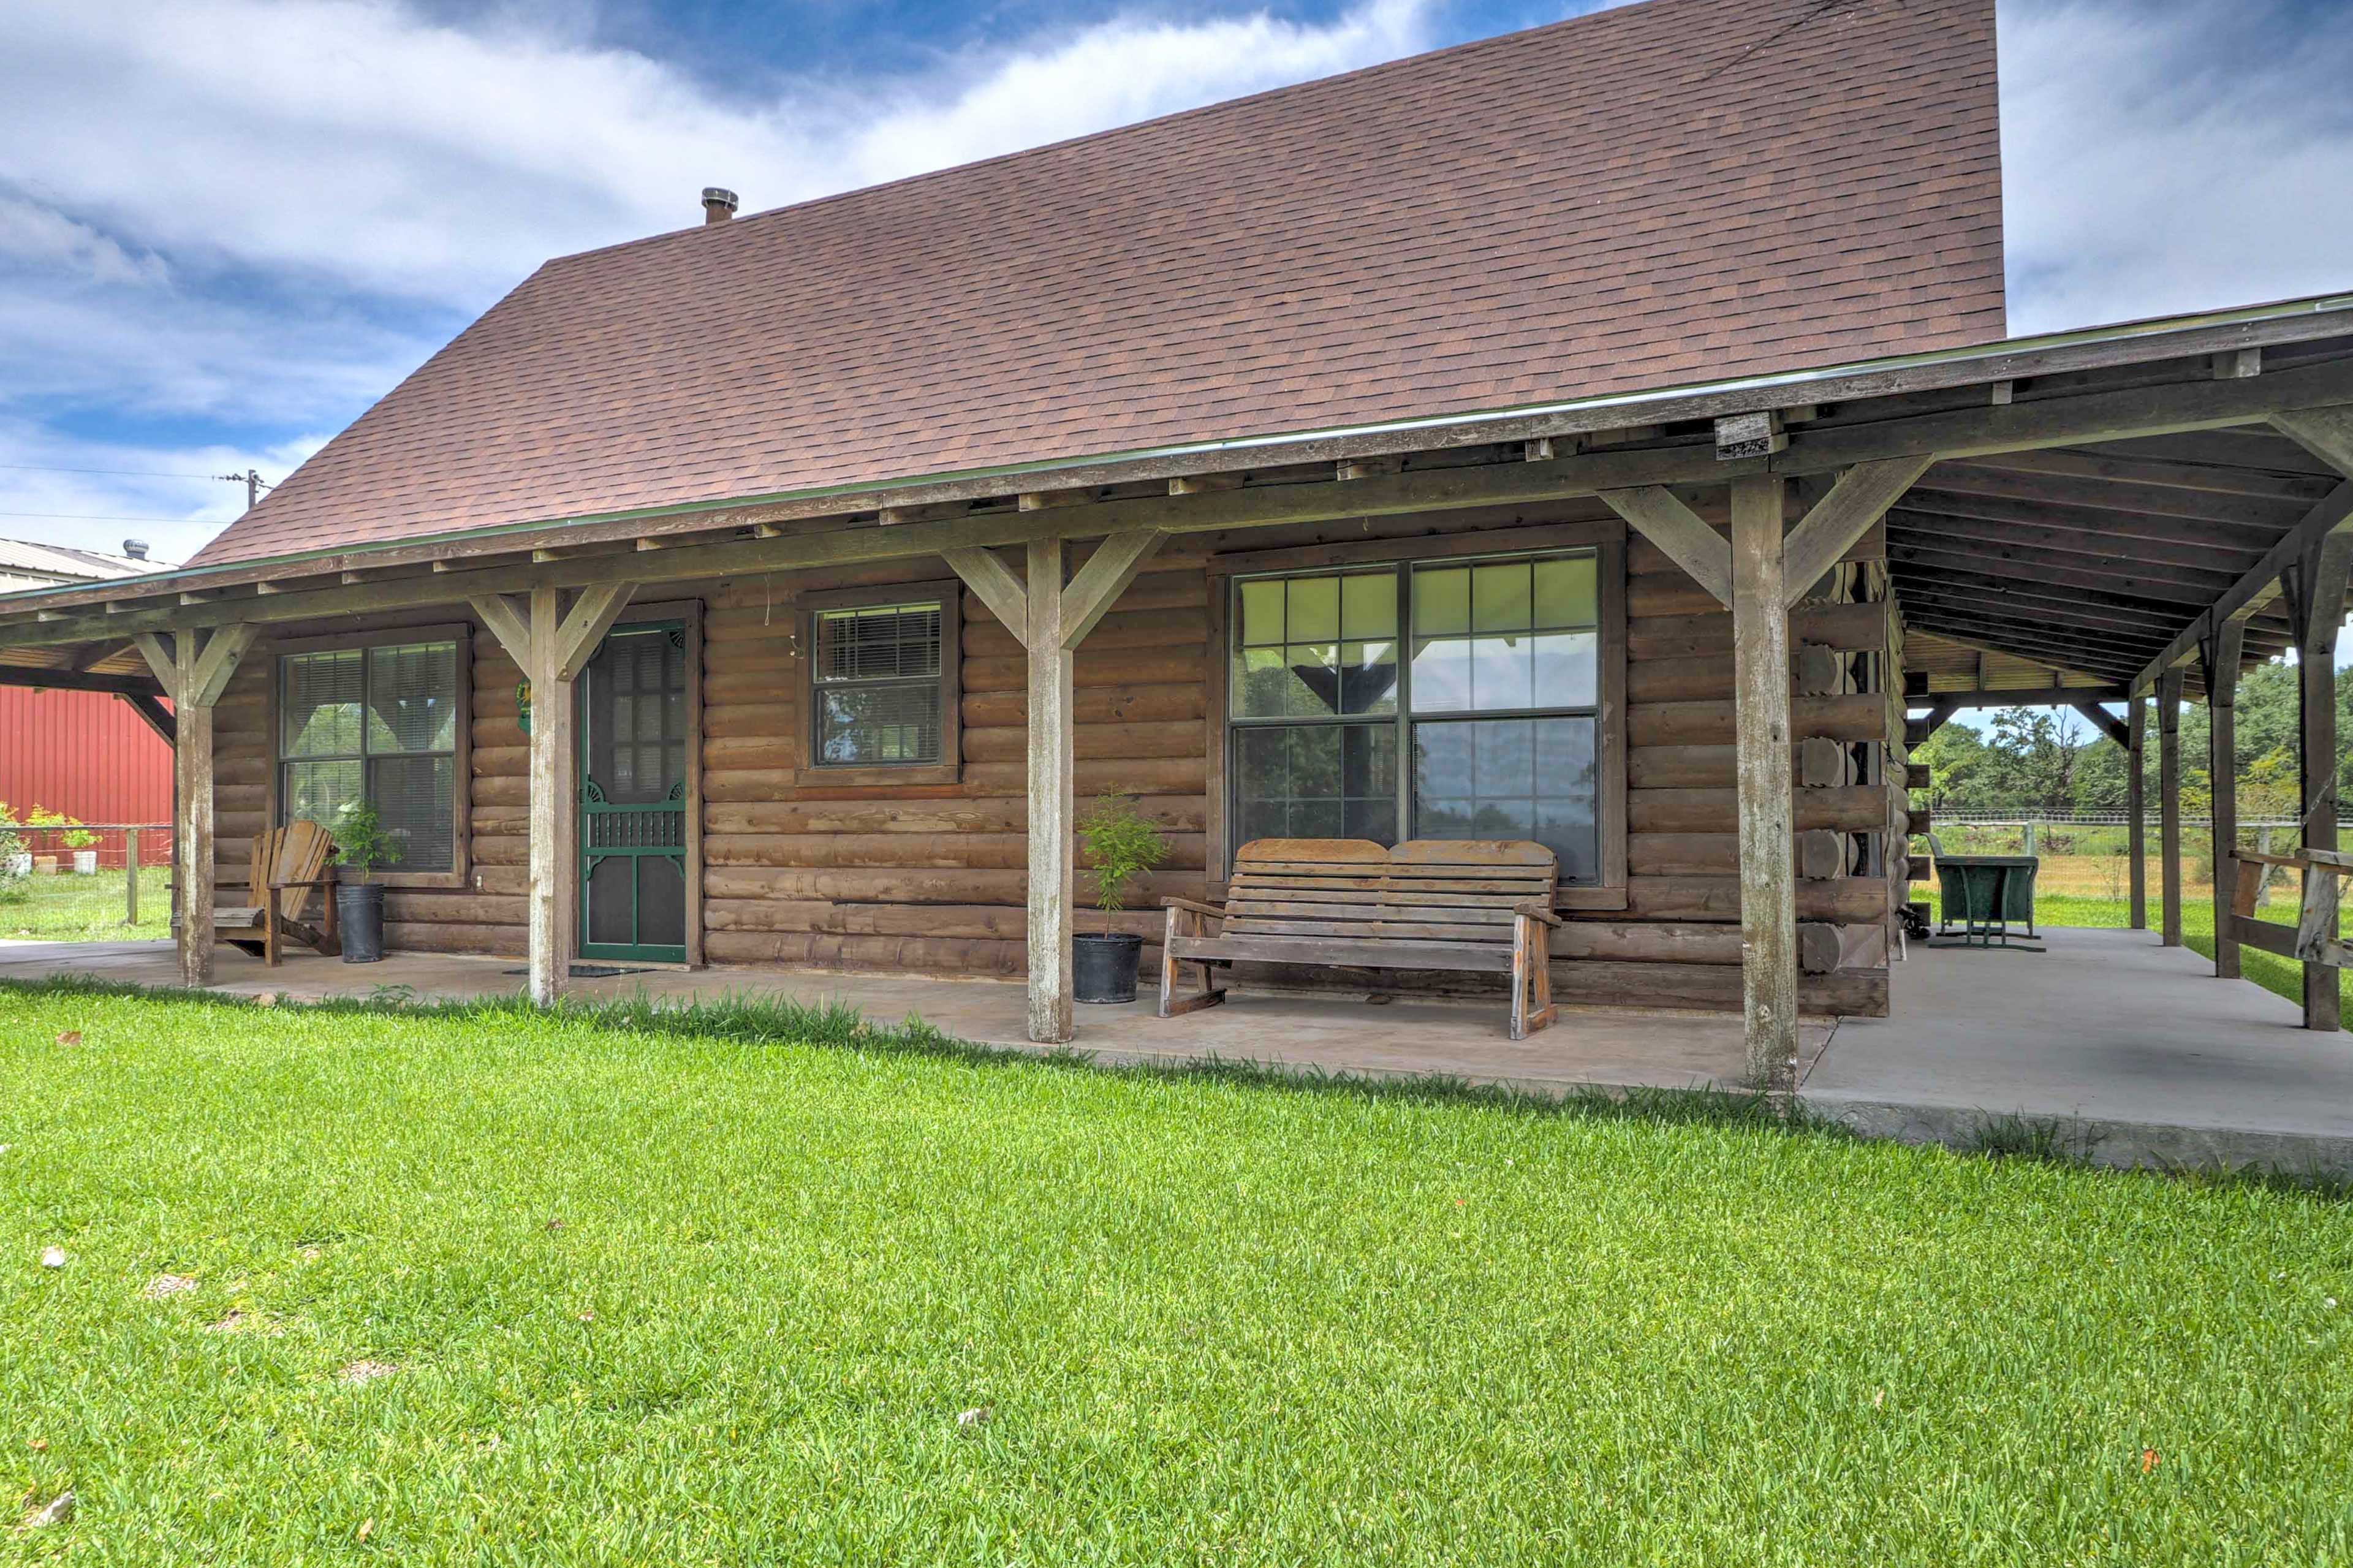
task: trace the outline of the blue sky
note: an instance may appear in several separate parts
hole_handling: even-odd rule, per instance
[[[731,184],[755,210],[1594,9],[1579,0],[1370,0],[1274,5],[1079,3],[748,5],[712,0],[524,0],[493,6],[417,0],[12,0],[0,78],[0,534],[110,548],[133,534],[182,559],[240,507],[244,491],[208,477],[253,466],[279,479],[545,257],[695,222],[701,185]],[[2011,324],[2020,332],[2353,288],[2353,5],[2262,0],[2019,0],[2000,7]]]

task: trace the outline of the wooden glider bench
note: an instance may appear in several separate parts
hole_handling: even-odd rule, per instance
[[[1225,1002],[1226,991],[1212,983],[1211,967],[1246,961],[1348,968],[1491,972],[1511,976],[1510,1038],[1520,1040],[1554,1022],[1546,933],[1561,921],[1551,907],[1558,872],[1553,850],[1528,841],[1409,841],[1389,849],[1371,841],[1341,839],[1260,839],[1241,847],[1222,908],[1179,898],[1166,898],[1159,1014],[1164,1018]],[[1179,966],[1197,965],[1200,990],[1178,995]]]
[[[333,844],[326,831],[308,820],[300,820],[255,839],[248,885],[251,904],[214,908],[216,937],[276,967],[281,963],[281,942],[290,939],[330,957],[341,954],[333,874],[327,868]],[[323,924],[315,927],[302,919],[313,890],[323,890]]]

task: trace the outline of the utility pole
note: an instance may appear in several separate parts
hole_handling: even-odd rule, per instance
[[[245,473],[213,476],[220,481],[244,484],[248,490],[248,510],[251,510],[258,502],[260,489],[272,488],[259,476],[258,470],[250,467]]]

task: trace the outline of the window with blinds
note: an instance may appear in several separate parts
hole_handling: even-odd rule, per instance
[[[309,819],[331,829],[343,809],[364,801],[373,805],[401,852],[395,871],[448,871],[454,867],[458,648],[452,640],[289,655],[280,660],[279,759],[280,823]]]
[[[943,679],[943,602],[925,601],[815,611],[811,670],[815,727],[812,759],[817,767],[868,767],[939,763],[943,759],[944,684]]]

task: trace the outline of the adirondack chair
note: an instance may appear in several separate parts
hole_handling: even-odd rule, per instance
[[[277,967],[281,962],[281,942],[290,939],[328,956],[340,955],[333,876],[327,867],[333,843],[326,831],[309,820],[300,820],[255,838],[248,886],[250,904],[216,908],[214,917],[216,937]],[[323,893],[323,923],[315,927],[302,919],[314,889]]]

